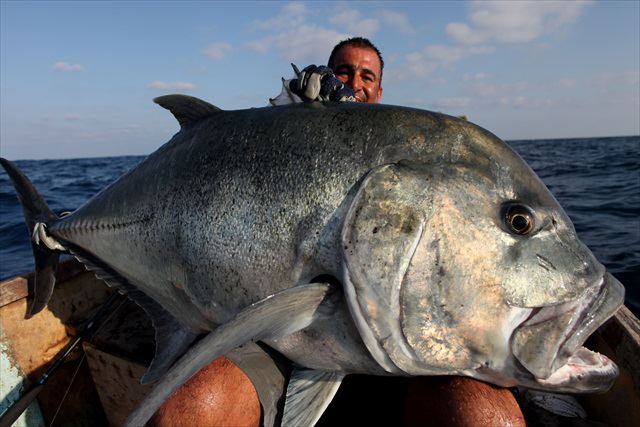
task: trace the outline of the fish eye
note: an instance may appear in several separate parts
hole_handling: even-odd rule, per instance
[[[523,205],[514,204],[506,207],[504,211],[504,220],[509,231],[515,234],[522,235],[529,234],[534,228],[534,215],[530,208]]]

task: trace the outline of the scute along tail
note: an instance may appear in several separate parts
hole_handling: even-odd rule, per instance
[[[22,206],[30,237],[33,236],[35,226],[39,223],[49,225],[58,219],[57,215],[53,213],[31,182],[13,163],[0,157],[0,163],[10,177]],[[38,245],[30,238],[35,261],[35,279],[30,285],[29,291],[33,298],[27,310],[26,318],[29,318],[41,311],[47,304],[52,294],[55,282],[55,273],[57,268],[60,252],[50,250],[43,245]]]

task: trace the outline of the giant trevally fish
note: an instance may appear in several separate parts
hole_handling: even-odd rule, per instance
[[[142,425],[177,387],[211,360],[235,351],[242,367],[242,348],[259,351],[256,340],[286,356],[294,365],[286,393],[282,424],[299,425],[315,423],[334,395],[344,375],[352,373],[387,375],[464,375],[503,386],[521,386],[561,392],[587,392],[608,390],[617,375],[617,367],[608,359],[581,346],[589,335],[622,305],[624,290],[579,240],[569,218],[534,172],[503,141],[472,123],[441,114],[395,106],[346,103],[316,103],[226,112],[195,98],[171,94],[155,100],[176,116],[182,128],[168,143],[71,214],[59,217],[51,211],[25,176],[7,160],[1,161],[16,186],[32,237],[38,275],[30,315],[44,308],[52,291],[58,253],[70,252],[109,284],[119,287],[148,312],[156,329],[156,355],[145,380],[161,379],[155,389],[129,418],[129,425]],[[258,378],[256,389],[266,410],[265,422],[275,422],[273,390]],[[260,365],[246,371],[254,379],[260,376]]]

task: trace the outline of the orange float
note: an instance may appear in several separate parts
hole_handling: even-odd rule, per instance
[[[171,396],[154,415],[149,424],[154,427],[190,427],[195,426],[204,427],[211,426],[256,427],[260,425],[261,409],[257,394],[251,382],[240,369],[225,357],[221,357],[201,370]]]

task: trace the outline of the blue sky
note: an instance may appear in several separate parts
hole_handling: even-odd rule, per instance
[[[365,35],[377,44],[386,59],[383,102],[440,111],[450,114],[462,114],[504,139],[559,138],[640,134],[640,1],[396,2],[20,2],[0,2],[0,153],[9,159],[86,157],[151,153],[179,129],[171,114],[151,102],[154,97],[169,93],[184,93],[204,99],[226,110],[265,106],[280,90],[280,77],[291,78],[290,61],[299,65],[324,64],[334,43],[349,36]]]

